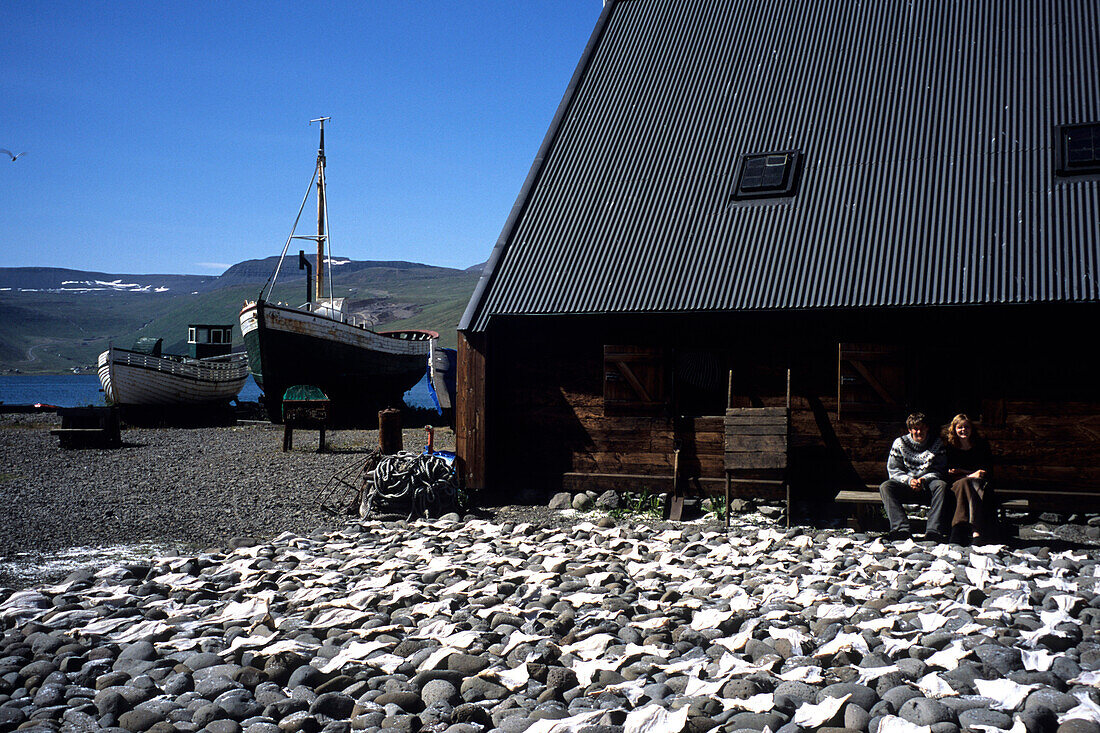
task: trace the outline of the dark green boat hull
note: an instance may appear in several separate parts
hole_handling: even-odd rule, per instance
[[[403,405],[403,395],[423,377],[427,369],[427,356],[382,353],[307,334],[289,332],[265,327],[261,305],[257,328],[244,335],[250,369],[257,384],[264,393],[264,402],[270,421],[282,423],[282,396],[288,388],[297,385],[312,385],[320,388],[331,401],[334,422],[346,426],[376,425],[378,410],[391,407],[400,409]]]

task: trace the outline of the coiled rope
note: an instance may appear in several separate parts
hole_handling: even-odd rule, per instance
[[[453,465],[439,455],[401,451],[394,454],[382,457],[372,471],[367,474],[366,516],[373,517],[386,514],[407,514],[408,518],[438,516],[457,508],[459,488],[459,476]]]

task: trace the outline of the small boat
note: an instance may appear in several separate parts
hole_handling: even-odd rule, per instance
[[[140,338],[130,350],[112,347],[98,356],[98,373],[107,403],[125,406],[199,406],[207,404],[226,403],[237,395],[247,379],[248,373],[246,353],[230,353],[232,326],[196,324],[189,326],[189,355],[162,354],[162,339]]]
[[[275,271],[256,301],[246,302],[239,317],[252,375],[264,394],[264,403],[271,422],[282,422],[282,399],[286,390],[299,384],[319,387],[331,402],[334,419],[338,424],[373,424],[380,409],[401,406],[404,393],[425,376],[427,360],[438,333],[428,330],[372,331],[362,319],[347,311],[345,298],[332,297],[331,268],[324,267],[332,252],[326,255],[328,218],[326,202],[324,125],[328,117],[310,121],[320,123],[320,141],[314,172],[302,206],[316,183],[317,203],[317,235],[296,235],[297,219],[285,246]],[[316,240],[316,273],[302,251],[299,255],[299,269],[305,269],[313,286],[307,289],[308,302],[299,306],[270,302],[263,297],[271,292],[292,239]],[[328,296],[325,285],[326,268],[328,272]]]

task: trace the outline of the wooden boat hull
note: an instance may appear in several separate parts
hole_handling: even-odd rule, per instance
[[[318,386],[330,398],[335,421],[344,424],[373,424],[380,409],[401,406],[404,393],[425,376],[431,343],[438,335],[429,331],[394,332],[402,336],[380,333],[295,308],[261,302],[246,304],[241,313],[241,326],[253,377],[265,394],[264,401],[271,421],[281,423],[281,397],[288,387],[300,384]]]
[[[244,385],[248,375],[247,360],[244,354],[235,354],[198,360],[179,357],[159,357],[112,347],[98,356],[98,373],[107,401],[112,404],[142,406],[196,405],[225,402],[235,397]]]

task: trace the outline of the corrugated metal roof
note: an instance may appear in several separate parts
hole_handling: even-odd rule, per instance
[[[1053,151],[1057,125],[1100,121],[1100,4],[1093,0],[892,0],[619,0],[607,6],[460,327],[482,331],[494,315],[898,306],[1100,300],[1100,181],[1055,179]],[[794,198],[747,202],[731,200],[740,155],[798,148],[805,156],[800,190]]]

